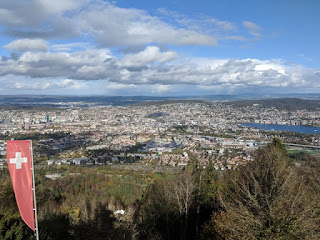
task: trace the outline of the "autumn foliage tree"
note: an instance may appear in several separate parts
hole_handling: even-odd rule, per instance
[[[151,185],[146,194],[142,200],[137,213],[139,218],[138,222],[141,230],[140,237],[142,239],[151,239],[153,235],[157,239],[190,239],[186,237],[188,227],[192,228],[194,226],[189,226],[190,221],[190,217],[195,210],[195,206],[198,186],[195,175],[190,171],[184,171],[171,178],[164,179],[156,181],[153,185]]]
[[[309,186],[299,168],[291,164],[286,156],[282,145],[277,140],[268,146],[257,151],[253,161],[248,163],[248,165],[228,174],[225,174],[223,179],[225,187],[219,192],[220,200],[223,207],[223,210],[213,215],[212,221],[206,224],[203,233],[203,239],[294,239],[320,239],[319,218],[316,213],[317,205],[316,201],[317,197],[314,192]]]
[[[21,218],[15,201],[15,197],[13,191],[12,186],[9,175],[7,172],[0,171],[0,230],[0,239],[7,240],[15,240],[34,239],[32,230],[25,224]]]

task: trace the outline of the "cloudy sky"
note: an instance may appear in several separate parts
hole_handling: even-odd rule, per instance
[[[320,93],[320,34],[319,30],[320,16],[320,0],[241,0],[196,0],[120,0],[116,1],[88,0],[2,0],[0,4],[0,94],[13,95],[28,94],[79,95],[126,95],[165,96],[227,94]]]

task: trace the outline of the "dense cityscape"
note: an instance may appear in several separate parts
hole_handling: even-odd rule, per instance
[[[265,108],[256,103],[245,107],[238,107],[219,102],[196,102],[167,103],[162,101],[151,104],[137,104],[125,106],[106,106],[67,108],[20,110],[3,110],[0,116],[1,122],[0,129],[2,136],[17,136],[27,134],[44,134],[65,133],[57,138],[45,138],[37,141],[35,153],[38,161],[46,160],[47,164],[75,163],[80,164],[100,164],[131,163],[148,165],[186,166],[191,158],[197,158],[200,166],[205,168],[211,160],[216,170],[232,169],[250,160],[252,151],[269,142],[275,136],[280,138],[283,142],[304,145],[318,146],[318,134],[297,134],[286,132],[267,131],[241,125],[248,122],[268,124],[319,126],[320,120],[319,110],[279,110],[275,107]],[[4,155],[5,141],[2,141],[2,155]]]

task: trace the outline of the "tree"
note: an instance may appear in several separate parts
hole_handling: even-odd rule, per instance
[[[33,233],[31,229],[21,220],[20,214],[10,209],[9,209],[2,213],[0,215],[0,239],[7,240],[17,240],[34,239]]]
[[[173,177],[156,181],[150,186],[140,204],[137,213],[137,221],[141,230],[140,235],[140,239],[151,239],[152,236],[157,236],[156,239],[161,237],[165,239],[190,239],[187,235],[190,216],[194,213],[195,207],[196,193],[198,185],[194,174],[190,171],[184,171]]]
[[[8,240],[12,240],[33,239],[33,233],[31,229],[24,223],[20,216],[13,192],[12,186],[8,172],[0,171],[0,180],[1,178],[0,187],[0,239]]]
[[[284,153],[288,152],[287,151],[284,144],[282,142],[279,138],[275,137],[274,137],[272,141],[268,146],[269,148],[273,148],[273,147],[277,149],[278,151],[282,151]]]
[[[203,239],[314,239],[319,239],[319,216],[315,215],[316,203],[312,189],[309,188],[299,169],[290,165],[284,150],[277,140],[268,146],[257,151],[253,162],[248,163],[248,165],[228,174],[224,176],[225,188],[219,192],[221,202],[225,210],[215,213],[211,222],[206,225],[203,234]]]

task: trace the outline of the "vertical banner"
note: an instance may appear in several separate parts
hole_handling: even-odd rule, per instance
[[[21,217],[30,228],[35,232],[35,217],[34,212],[33,193],[32,189],[33,185],[32,180],[32,172],[31,170],[32,166],[31,145],[30,140],[25,140],[21,141],[7,141],[7,162],[9,170],[15,196],[20,213]]]

